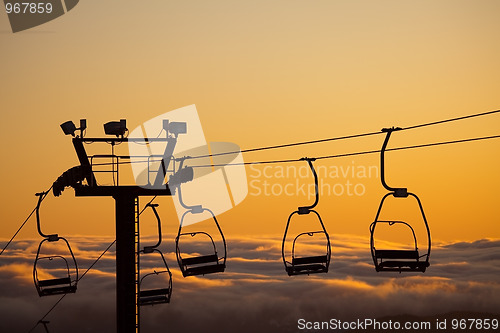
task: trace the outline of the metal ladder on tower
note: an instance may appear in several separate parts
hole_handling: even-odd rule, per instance
[[[140,215],[139,208],[139,199],[137,196],[135,199],[135,231],[134,235],[135,239],[135,249],[136,247],[135,256],[135,281],[136,303],[135,301],[136,315],[135,313],[136,318],[135,322],[136,328],[136,333],[140,333],[140,306],[138,301],[139,297],[140,289],[140,258],[139,253],[140,249],[139,216]]]

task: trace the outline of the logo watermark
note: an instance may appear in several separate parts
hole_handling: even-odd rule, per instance
[[[306,165],[299,166],[295,165],[266,165],[252,164],[250,167],[249,180],[250,196],[307,196],[308,200],[315,196],[315,185],[313,182],[310,168]],[[374,165],[370,166],[356,165],[353,160],[350,165],[315,166],[318,177],[318,190],[321,196],[354,196],[359,197],[365,195],[366,191],[366,186],[364,182],[369,179],[379,177],[379,167]]]
[[[79,0],[44,0],[40,1],[28,0],[4,0],[5,10],[8,16],[11,27],[14,33],[32,28],[48,22],[63,15],[73,9],[79,2]]]
[[[328,321],[307,321],[304,319],[299,319],[297,322],[297,328],[300,330],[338,330],[347,331],[352,330],[356,331],[365,330],[370,330],[383,331],[385,332],[393,330],[430,330],[433,328],[431,322],[425,321],[402,322],[389,320],[385,321],[380,321],[376,319],[360,319],[353,321],[344,321],[337,319],[331,319]]]
[[[165,188],[168,177],[178,171],[179,159],[187,157],[184,161],[184,166],[193,167],[193,180],[182,184],[182,200],[187,205],[200,205],[211,210],[214,214],[218,215],[231,209],[244,200],[248,193],[247,179],[243,158],[238,145],[230,142],[217,142],[207,143],[195,105],[192,105],[168,112],[147,121],[130,132],[130,137],[145,139],[141,141],[129,142],[128,146],[131,159],[131,163],[136,185],[143,187],[161,189]],[[179,220],[186,211],[179,199],[178,190],[174,197],[174,203]],[[183,226],[199,222],[207,218],[202,214],[191,214],[189,221],[184,221]],[[167,138],[167,141],[154,141],[155,138]],[[175,148],[172,153],[168,151],[174,144]],[[171,155],[176,161],[170,159]]]
[[[442,331],[461,331],[465,332],[478,331],[496,331],[499,327],[499,320],[496,318],[454,318],[450,320],[445,318],[442,319],[438,318],[432,321],[420,321],[416,320],[412,321],[384,320],[380,320],[368,318],[348,321],[344,321],[334,318],[327,321],[308,321],[302,318],[297,320],[297,328],[300,330],[312,330],[319,331],[324,330],[347,331],[381,331],[381,332],[410,330],[431,331],[437,332]]]

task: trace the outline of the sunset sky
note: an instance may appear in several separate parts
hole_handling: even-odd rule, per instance
[[[63,134],[58,124],[87,118],[87,137],[101,137],[104,122],[126,118],[129,130],[170,110],[195,104],[207,142],[233,142],[243,149],[377,131],[384,127],[412,125],[500,109],[500,35],[500,1],[486,1],[332,1],[112,1],[82,0],[73,10],[49,23],[13,34],[6,13],[0,13],[0,103],[2,110],[0,129],[1,182],[0,243],[2,248],[37,203],[34,194],[47,189],[63,172],[79,163],[69,137]],[[309,175],[295,177],[287,170],[308,170],[306,162],[247,166],[248,195],[242,203],[218,217],[228,242],[228,272],[208,277],[182,278],[175,261],[173,238],[179,224],[171,198],[158,198],[165,236],[164,251],[175,278],[172,304],[145,310],[146,332],[172,323],[173,331],[195,332],[203,327],[213,332],[222,319],[233,321],[222,324],[221,331],[295,332],[297,319],[359,318],[406,314],[426,316],[458,311],[500,314],[500,226],[499,190],[500,184],[500,139],[475,142],[386,153],[389,185],[404,186],[421,198],[431,229],[434,249],[427,274],[377,274],[370,264],[369,228],[385,190],[380,183],[378,154],[315,161],[322,182],[344,192],[324,192],[317,207],[332,238],[332,263],[328,275],[288,278],[282,266],[280,241],[289,213],[312,200],[298,193],[293,195],[265,193],[264,182],[275,188],[308,186],[313,180]],[[64,235],[73,243],[81,268],[86,269],[114,237],[114,201],[110,198],[75,198],[73,189],[67,189],[61,197],[48,196],[41,211],[46,230]],[[32,282],[31,267],[39,238],[32,218],[0,259],[0,331],[27,332],[57,299],[39,299]],[[78,294],[69,296],[48,318],[55,331],[112,331],[114,326],[114,252],[108,253],[80,284]],[[500,134],[500,113],[451,123],[394,133],[388,147],[395,147]],[[377,136],[243,154],[246,162],[321,156],[380,149],[384,136]],[[144,218],[144,234],[151,237],[155,231],[151,214]],[[394,219],[399,216],[413,212],[394,203]],[[359,193],[347,194],[348,183],[357,188]],[[83,316],[75,328],[69,319]],[[110,153],[110,147],[103,144],[101,153]],[[192,322],[190,313],[201,319]],[[118,153],[128,154],[125,146]]]

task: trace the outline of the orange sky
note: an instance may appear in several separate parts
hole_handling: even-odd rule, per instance
[[[208,141],[231,141],[245,148],[373,131],[392,125],[405,126],[499,108],[500,68],[498,61],[500,24],[496,18],[500,5],[497,1],[421,1],[417,2],[325,1],[259,1],[245,2],[223,1],[178,3],[166,2],[148,3],[122,1],[118,4],[85,0],[63,17],[28,31],[11,34],[6,14],[0,14],[1,76],[0,83],[2,114],[0,125],[2,166],[1,219],[0,238],[9,238],[36,203],[34,193],[47,188],[65,170],[78,163],[69,138],[63,136],[58,124],[68,120],[88,119],[88,136],[101,136],[103,122],[126,118],[131,129],[162,113],[187,105],[196,104]],[[496,153],[500,147],[499,139],[484,142],[389,153],[389,182],[406,187],[421,196],[435,240],[450,241],[500,237],[498,198],[500,156]],[[71,189],[59,198],[48,197],[43,212],[48,228],[65,235],[114,235],[113,199],[75,198]],[[324,180],[342,184],[349,180],[364,187],[367,191],[361,196],[322,196],[318,208],[331,232],[366,236],[383,191],[378,178],[342,178]],[[282,233],[287,214],[308,200],[302,197],[253,195],[252,188],[247,200],[219,218],[228,234],[251,236]],[[500,116],[494,116],[394,134],[391,147],[486,135],[499,134]],[[383,137],[376,137],[244,155],[246,161],[325,155],[380,148]],[[368,168],[379,165],[377,155],[316,162],[317,167],[355,166]],[[175,231],[177,223],[168,199],[159,199],[167,232]],[[296,179],[272,177],[271,184],[295,184]],[[36,233],[32,222],[19,237],[33,237]],[[255,169],[247,168],[248,180],[257,179]]]
[[[500,109],[500,37],[500,2],[495,0],[387,1],[354,0],[158,1],[114,1],[82,0],[73,10],[52,22],[13,35],[6,14],[0,11],[0,157],[0,222],[0,244],[5,244],[36,204],[35,193],[47,189],[64,171],[78,164],[70,138],[62,134],[59,123],[87,118],[87,137],[103,136],[102,123],[126,118],[129,130],[168,111],[195,103],[207,141],[232,142],[248,148],[376,131],[384,127],[412,125]],[[404,314],[423,316],[461,311],[499,314],[499,238],[500,139],[387,153],[388,184],[407,187],[421,197],[434,240],[430,268],[423,274],[375,274],[369,254],[369,228],[384,192],[377,172],[379,155],[371,155],[315,161],[324,189],[317,211],[321,213],[332,240],[332,260],[329,273],[288,278],[281,262],[281,236],[289,213],[312,200],[294,190],[312,183],[310,175],[297,177],[286,173],[306,166],[306,162],[246,167],[250,193],[240,205],[218,217],[228,242],[228,260],[226,273],[183,279],[175,262],[174,235],[179,225],[172,202],[167,198],[157,199],[165,238],[161,246],[174,277],[172,305],[143,310],[144,331],[172,330],[190,332],[219,328],[221,332],[263,332],[294,331],[297,319],[326,320],[333,316],[349,319]],[[73,189],[67,189],[60,198],[48,196],[41,210],[45,232],[61,234],[70,240],[80,267],[85,270],[114,238],[114,201],[110,198],[75,198]],[[39,239],[33,218],[0,259],[0,313],[10,320],[0,320],[0,331],[25,332],[55,303],[54,298],[38,298],[32,283],[32,266]],[[49,317],[51,331],[114,331],[115,262],[113,246],[79,285],[78,293],[69,297]],[[389,147],[401,146],[500,134],[500,114],[393,134]],[[347,153],[381,148],[383,135],[365,138],[245,154],[245,161],[273,160]],[[395,203],[385,217],[416,220],[415,206]],[[151,211],[141,216],[142,236],[153,239],[156,223]],[[292,191],[292,195],[271,193],[285,187]],[[152,262],[141,260],[142,269],[152,269]],[[349,196],[347,183],[359,191]],[[103,145],[100,153],[110,153],[110,147]],[[125,144],[116,151],[126,155]]]

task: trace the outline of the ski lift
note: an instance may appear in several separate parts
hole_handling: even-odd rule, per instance
[[[38,320],[40,321],[36,324],[39,325],[37,324],[42,324],[46,333],[49,333],[48,326],[46,325],[50,323],[50,321],[42,320]]]
[[[314,210],[319,201],[318,182],[318,177],[313,165],[314,158],[302,158],[301,160],[307,161],[314,177],[315,187],[315,201],[311,206],[298,207],[298,210],[291,213],[288,219],[283,237],[282,248],[282,257],[285,269],[289,276],[305,274],[327,273],[331,257],[331,249],[329,236],[319,213]],[[294,215],[307,215],[311,213],[315,215],[321,226],[321,230],[304,232],[297,235],[293,240],[291,247],[291,256],[285,255],[285,251],[286,239],[291,220]],[[295,252],[296,244],[301,242],[307,237],[313,237],[316,236],[324,236],[325,240],[325,255],[313,255],[309,256],[297,255]]]
[[[214,273],[224,272],[226,267],[227,248],[225,238],[216,217],[212,211],[199,205],[189,206],[184,203],[182,197],[181,182],[178,182],[178,193],[180,203],[187,211],[182,215],[176,239],[176,256],[181,271],[184,277],[209,274]],[[222,240],[223,248],[222,256],[219,256],[216,244],[213,238],[209,233],[202,231],[182,233],[182,228],[187,216],[209,212],[211,218],[215,224]],[[209,254],[187,257],[185,256],[186,252],[182,252],[180,247],[181,239],[185,239],[189,237],[194,238],[206,244],[209,250]],[[182,169],[182,164],[184,160],[182,160],[179,169],[179,175],[187,172],[191,173],[191,180],[193,177],[193,173],[192,168],[188,167]]]
[[[381,152],[381,181],[383,186],[390,192],[384,195],[379,206],[375,219],[370,226],[370,243],[372,258],[377,272],[384,271],[390,271],[401,272],[405,271],[414,272],[425,272],[430,265],[429,260],[431,248],[431,239],[429,226],[420,200],[417,195],[407,191],[407,188],[395,188],[388,186],[385,180],[385,161],[384,156],[387,145],[392,132],[402,129],[393,127],[384,129],[381,131],[387,133]],[[420,255],[414,228],[410,224],[404,221],[384,220],[378,220],[385,200],[390,196],[397,198],[403,198],[412,197],[416,199],[424,222],[427,234],[427,251]],[[378,223],[386,224],[390,226],[398,225],[404,227],[411,233],[413,240],[412,248],[405,250],[400,249],[384,250],[375,248],[375,231]]]
[[[158,253],[161,259],[162,265],[166,268],[159,271],[154,270],[154,271],[144,275],[139,281],[138,304],[141,305],[152,305],[166,303],[170,302],[172,291],[172,276],[165,259],[161,251],[157,249],[160,245],[162,240],[161,223],[159,215],[156,209],[159,205],[149,203],[146,207],[151,207],[154,213],[158,223],[158,240],[156,244],[152,246],[147,246],[138,253],[147,254]],[[149,281],[162,274],[168,274],[168,285],[163,288],[154,288],[142,289],[144,281]]]
[[[42,232],[40,221],[40,207],[43,200],[49,192],[44,192],[35,194],[39,197],[36,209],[37,226],[38,232],[44,239],[39,244],[34,264],[33,275],[35,286],[40,297],[45,296],[64,294],[71,293],[75,293],[77,289],[78,275],[78,268],[76,260],[68,241],[63,237],[58,236],[58,234],[53,234],[47,235]],[[70,256],[65,257],[60,255],[41,256],[44,243],[54,243],[62,240],[66,246]],[[40,278],[39,267],[49,263],[54,267],[58,267],[53,274],[57,276],[49,279]]]

